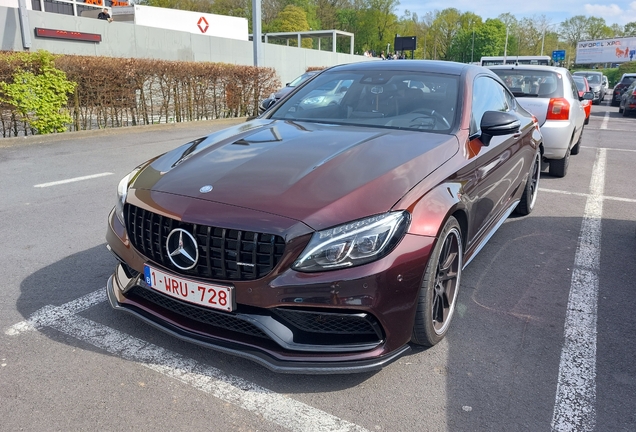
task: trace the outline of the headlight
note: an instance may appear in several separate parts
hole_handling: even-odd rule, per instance
[[[357,266],[385,257],[401,239],[406,231],[410,220],[410,214],[405,211],[398,211],[375,216],[355,221],[315,233],[299,259],[295,262],[292,268],[299,271],[310,272],[329,270]]]
[[[137,174],[141,171],[141,167],[136,167],[132,172],[127,175],[120,181],[117,189],[117,193],[116,214],[120,222],[125,226],[124,215],[124,205],[126,200],[128,189],[133,180],[136,178]]]
[[[325,98],[324,96],[315,96],[317,97],[313,97],[303,100],[302,103],[308,105],[312,105],[319,104],[323,102]]]

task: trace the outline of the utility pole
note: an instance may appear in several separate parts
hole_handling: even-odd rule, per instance
[[[474,50],[475,36],[475,32],[474,25],[473,23],[472,36],[472,40],[471,57],[471,63],[475,62],[474,61]]]
[[[254,62],[254,66],[258,67],[263,65],[261,25],[261,0],[252,0],[252,17],[253,23],[252,27],[253,31],[253,44]]]
[[[506,35],[504,51],[504,55],[503,64],[506,64],[507,53],[508,39],[509,32],[509,28],[507,25],[506,30]]]

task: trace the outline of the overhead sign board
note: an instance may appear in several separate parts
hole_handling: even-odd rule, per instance
[[[636,37],[631,37],[627,38],[619,38],[600,40],[577,42],[576,64],[604,63],[618,63],[632,61],[636,61]]]

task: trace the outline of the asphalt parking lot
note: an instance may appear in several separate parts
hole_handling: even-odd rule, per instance
[[[138,164],[152,156],[227,125],[210,122],[176,126],[67,135],[0,142],[0,239],[0,288],[0,431],[126,430],[327,431],[523,431],[563,430],[582,431],[636,431],[636,341],[633,337],[636,322],[636,192],[632,175],[636,166],[636,118],[623,118],[607,100],[593,109],[590,123],[585,129],[580,154],[571,158],[568,175],[563,179],[542,175],[537,206],[530,216],[509,218],[463,273],[457,313],[448,337],[430,350],[417,349],[379,372],[344,376],[279,376],[253,363],[179,341],[124,314],[114,312],[106,302],[104,286],[116,263],[105,247],[106,216],[115,203],[117,182]]]

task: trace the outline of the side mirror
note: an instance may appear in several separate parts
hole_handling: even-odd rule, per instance
[[[499,136],[513,134],[519,132],[520,128],[520,122],[516,116],[507,112],[495,111],[486,111],[482,117],[480,125],[481,131],[481,140],[484,145],[488,146],[493,136]]]
[[[263,113],[264,112],[268,109],[275,104],[276,100],[273,98],[267,98],[262,101],[259,105],[259,114]]]
[[[581,100],[593,100],[594,98],[594,93],[590,91],[586,92],[585,92],[582,97]]]

